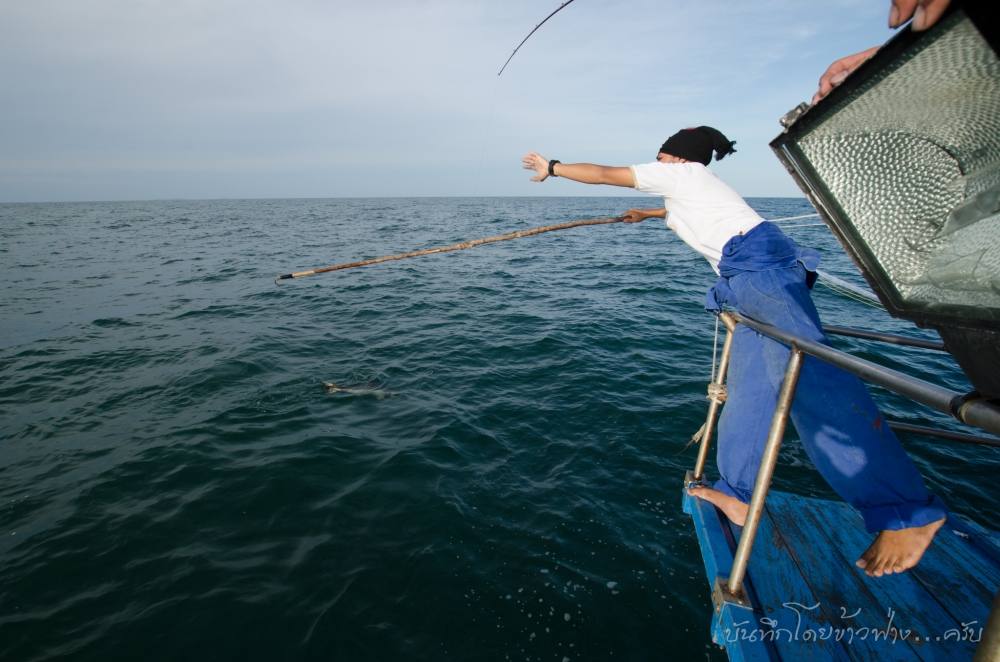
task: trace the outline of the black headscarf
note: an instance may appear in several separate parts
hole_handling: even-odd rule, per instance
[[[707,126],[701,126],[694,128],[684,129],[669,137],[658,151],[692,161],[700,162],[706,166],[710,163],[713,150],[717,161],[736,151],[734,147],[736,141],[730,141],[717,129]]]

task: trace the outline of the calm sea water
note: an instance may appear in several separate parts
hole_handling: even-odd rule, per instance
[[[437,245],[565,220],[611,215],[649,200],[594,198],[211,201],[0,205],[0,549],[0,659],[402,660],[635,660],[720,658],[708,638],[710,595],[689,520],[679,511],[680,483],[694,456],[684,443],[703,420],[714,324],[701,306],[711,269],[657,222],[586,228],[274,285],[278,273]],[[930,485],[957,510],[987,524],[997,453],[906,437]],[[969,388],[949,357],[840,340],[838,345],[958,390]],[[882,312],[818,287],[815,300],[828,322],[919,334]],[[777,485],[800,493],[828,495],[796,442],[785,448]],[[824,227],[790,227],[797,239],[823,250],[826,270],[860,284],[853,267]],[[890,418],[954,427],[927,410],[876,392]],[[751,203],[769,219],[810,212],[804,199],[757,199]],[[323,381],[378,386],[379,393],[325,393]]]

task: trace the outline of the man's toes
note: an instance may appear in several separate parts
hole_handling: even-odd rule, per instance
[[[864,551],[856,562],[857,567],[864,569],[869,570],[873,567],[876,556],[874,541],[871,546]]]
[[[875,576],[875,573],[878,568],[879,564],[877,558],[868,558],[864,567],[864,572],[869,576]]]
[[[886,559],[883,569],[884,575],[891,575],[903,571],[899,568],[902,562],[899,557],[891,556]]]
[[[884,574],[886,567],[886,560],[881,557],[876,557],[866,570],[866,571],[869,576],[880,577]]]
[[[722,495],[715,490],[704,486],[697,486],[689,488],[689,494],[694,497],[708,502],[717,505],[719,496]]]
[[[906,557],[890,554],[884,557],[878,567],[880,572],[874,576],[886,576],[900,573],[905,571],[910,566],[906,564]]]

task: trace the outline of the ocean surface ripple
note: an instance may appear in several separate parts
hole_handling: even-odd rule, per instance
[[[712,270],[657,222],[579,229],[274,285],[279,273],[439,245],[556,222],[613,215],[637,203],[635,198],[443,198],[157,202],[0,205],[0,269],[7,286],[0,300],[0,659],[398,660],[403,659],[635,660],[720,658],[709,639],[710,597],[689,519],[679,510],[679,486],[694,454],[685,444],[704,419],[714,325],[701,306]],[[954,509],[982,522],[998,460],[994,451],[905,437],[928,482]],[[970,388],[948,356],[842,339],[834,344],[958,391]],[[819,286],[815,299],[827,322],[918,335],[926,333]],[[830,497],[794,437],[786,446],[776,481],[780,489]],[[825,227],[805,224],[788,232],[823,252],[825,270],[859,284],[864,283]],[[959,429],[943,417],[876,389],[875,393],[889,418]],[[804,199],[758,199],[751,202],[768,219],[811,212]],[[359,390],[328,394],[322,382]]]

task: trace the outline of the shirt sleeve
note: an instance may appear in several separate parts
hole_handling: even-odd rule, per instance
[[[676,178],[672,164],[668,164],[656,162],[651,162],[631,166],[635,183],[636,190],[646,193],[668,197],[674,196],[676,189]]]
[[[676,178],[670,163],[665,163],[655,162],[651,163],[642,163],[632,166],[632,175],[635,179],[635,187],[637,191],[670,197],[676,189]]]

